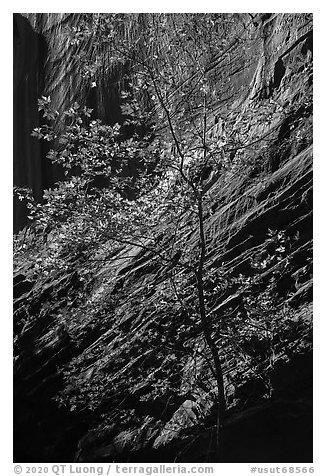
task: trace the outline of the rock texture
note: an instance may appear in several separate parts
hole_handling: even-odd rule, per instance
[[[312,462],[311,408],[312,404],[312,110],[312,17],[307,14],[263,14],[254,18],[253,61],[231,77],[240,92],[230,111],[235,128],[247,136],[247,145],[238,154],[245,154],[251,166],[242,173],[217,175],[207,182],[211,212],[205,223],[209,254],[206,268],[213,273],[220,269],[219,288],[214,298],[213,318],[237,322],[242,347],[235,351],[228,338],[220,337],[228,407],[226,425],[225,462]],[[125,461],[189,461],[198,462],[212,460],[211,437],[216,415],[206,360],[199,354],[197,359],[173,352],[175,371],[170,387],[153,393],[153,378],[165,368],[153,348],[144,344],[149,332],[157,330],[170,336],[187,323],[182,315],[161,316],[155,310],[155,304],[161,297],[171,272],[141,248],[124,249],[114,262],[105,262],[105,245],[98,252],[102,259],[91,263],[78,263],[69,270],[45,281],[32,280],[26,268],[16,270],[15,283],[16,292],[14,322],[19,357],[15,363],[15,461]],[[257,330],[269,312],[274,334]],[[198,235],[185,223],[190,248],[198,246]],[[203,349],[199,331],[195,336],[187,336],[190,345]],[[116,425],[117,407],[133,417]],[[93,281],[86,283],[80,278],[87,267],[93,267]],[[255,276],[258,267],[259,280],[253,282],[249,296],[243,283]],[[266,135],[258,145],[250,145],[257,133]],[[191,277],[176,267],[175,274],[182,273],[192,286]],[[197,380],[191,385],[193,374]]]
[[[36,198],[41,199],[44,186],[42,173],[41,148],[39,143],[31,138],[30,134],[33,128],[39,126],[39,120],[37,106],[37,100],[41,95],[43,79],[41,74],[46,50],[45,41],[33,30],[28,20],[18,14],[14,14],[14,69],[13,73],[14,85],[14,92],[13,115],[14,119],[13,130],[14,137],[13,148],[14,185],[22,187],[27,186],[33,189]],[[14,204],[14,231],[16,232],[26,224],[26,210],[18,200]]]
[[[76,49],[70,48],[67,34],[81,19],[81,14],[17,14],[13,16],[14,47],[13,64],[14,87],[13,96],[13,116],[14,120],[13,135],[13,148],[14,154],[13,169],[14,173],[13,180],[14,186],[31,188],[36,201],[42,201],[43,192],[63,177],[62,170],[45,158],[50,148],[46,141],[39,141],[31,136],[33,129],[45,123],[38,110],[38,99],[42,96],[50,96],[54,106],[63,113],[75,100],[94,109],[94,116],[110,124],[121,121],[119,86],[119,71],[113,71],[93,89],[89,87],[89,81],[83,79],[82,63],[76,53]],[[14,198],[14,233],[18,233],[28,222],[26,209],[23,203]]]

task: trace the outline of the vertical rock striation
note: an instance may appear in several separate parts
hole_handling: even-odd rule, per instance
[[[234,70],[231,81],[240,91],[235,104],[228,105],[233,131],[246,138],[241,149],[228,151],[232,165],[240,158],[249,164],[244,171],[228,172],[207,179],[210,212],[205,221],[208,254],[207,271],[220,275],[212,301],[211,320],[230,322],[228,330],[232,334],[234,322],[238,332],[233,342],[224,336],[219,336],[228,408],[226,421],[225,462],[312,462],[311,410],[312,396],[312,63],[312,19],[310,14],[262,14],[254,17],[250,30],[253,61],[243,64],[244,71]],[[160,380],[165,370],[156,349],[144,343],[151,332],[157,331],[171,339],[183,325],[187,334],[187,320],[182,314],[160,315],[155,305],[161,298],[169,270],[154,260],[150,253],[136,248],[124,248],[114,261],[106,260],[105,244],[96,251],[102,260],[76,264],[68,271],[44,280],[28,281],[28,265],[17,271],[14,324],[18,357],[15,363],[15,461],[77,461],[166,462],[184,461],[201,462],[213,457],[209,449],[216,417],[207,363],[201,355],[204,348],[200,330],[187,338],[189,343],[198,349],[197,359],[175,351],[170,387],[157,396],[153,389],[155,377]],[[186,222],[184,226],[190,249],[198,248],[198,236]],[[87,268],[93,270],[94,280],[86,285],[80,278],[80,272]],[[117,424],[117,410],[130,419]],[[180,271],[188,285],[193,284],[185,269]],[[234,46],[236,55],[242,54],[242,44]],[[240,283],[253,281],[249,292]],[[258,328],[264,322],[272,325],[267,330]],[[207,122],[214,125],[216,118],[212,113]],[[255,143],[257,135],[264,138]]]

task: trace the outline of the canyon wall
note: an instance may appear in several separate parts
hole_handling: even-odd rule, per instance
[[[230,73],[231,85],[238,93],[228,108],[234,128],[246,138],[248,144],[258,135],[265,137],[253,148],[249,145],[241,149],[250,164],[243,173],[218,175],[206,183],[210,198],[210,214],[204,222],[208,245],[207,271],[219,276],[213,312],[216,319],[231,319],[237,323],[243,346],[237,353],[222,335],[220,342],[228,408],[225,433],[225,462],[312,462],[312,16],[308,14],[262,14],[256,16],[250,26],[252,60]],[[179,385],[179,393],[174,393],[168,388],[157,396],[151,385],[153,375],[164,375],[164,367],[156,351],[146,344],[150,332],[158,331],[172,338],[186,323],[181,316],[157,313],[155,304],[161,300],[170,269],[155,260],[150,252],[134,247],[125,247],[114,261],[109,259],[105,246],[101,245],[97,251],[100,261],[78,262],[56,276],[40,280],[29,276],[28,262],[15,270],[15,302],[14,325],[19,352],[15,365],[15,462],[44,462],[102,462],[203,462],[213,458],[209,448],[217,412],[211,397],[207,363],[199,354],[197,359],[182,357],[183,366],[175,377],[174,385]],[[198,233],[184,222],[184,229],[191,249],[198,249]],[[273,335],[259,331],[259,315],[273,324]],[[35,101],[38,91],[34,79],[23,88]],[[116,424],[117,406],[134,419]],[[27,55],[25,72],[39,61],[34,50]],[[176,267],[175,274],[193,285],[185,270]],[[86,269],[91,269],[94,275],[88,284],[81,279]],[[199,333],[189,337],[191,343],[200,347],[202,338]],[[246,292],[242,284],[256,277],[260,279]],[[35,43],[38,35],[27,24],[23,23]],[[35,163],[35,177],[30,171],[31,183],[40,173],[39,162]],[[213,125],[219,111],[218,106],[207,122]],[[17,134],[26,134],[27,126],[17,124]],[[237,56],[243,54],[242,45],[235,45]],[[25,107],[23,114],[31,120],[28,112],[32,106]],[[210,81],[216,73],[212,64]],[[29,77],[17,71],[17,77]]]

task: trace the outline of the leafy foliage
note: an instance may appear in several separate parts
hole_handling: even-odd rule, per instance
[[[40,99],[39,108],[48,124],[33,131],[33,137],[55,144],[47,158],[63,167],[65,179],[44,193],[44,204],[35,203],[29,190],[16,189],[19,199],[27,199],[31,222],[30,233],[15,238],[16,266],[29,262],[30,277],[42,283],[78,269],[78,288],[60,303],[60,313],[52,315],[58,341],[68,339],[74,356],[60,371],[64,386],[56,400],[71,411],[95,415],[101,425],[104,417],[124,431],[142,427],[143,419],[160,427],[180,425],[172,419],[178,404],[190,399],[197,405],[201,420],[205,418],[217,402],[222,408],[222,391],[225,386],[227,406],[237,405],[237,391],[251,379],[262,381],[262,398],[273,396],[273,374],[276,364],[290,356],[281,349],[298,331],[308,336],[302,344],[303,351],[309,348],[310,336],[309,309],[303,308],[299,317],[278,295],[278,282],[294,266],[291,262],[291,238],[284,229],[268,230],[261,246],[248,258],[244,273],[223,262],[216,265],[210,259],[217,242],[209,238],[218,185],[231,204],[244,202],[243,209],[221,204],[227,219],[218,223],[221,233],[226,229],[231,239],[230,224],[238,227],[237,214],[245,222],[249,199],[241,194],[255,170],[253,184],[259,185],[267,164],[256,161],[258,149],[267,155],[264,123],[267,129],[279,123],[282,114],[271,102],[258,117],[254,108],[227,110],[222,107],[230,96],[235,100],[234,85],[228,86],[227,73],[236,65],[241,69],[243,63],[238,61],[239,44],[250,46],[251,36],[245,27],[236,39],[232,18],[219,15],[155,15],[139,16],[143,23],[140,30],[119,14],[84,15],[82,22],[69,33],[72,47],[89,46],[91,53],[82,58],[84,77],[95,87],[101,76],[101,56],[110,49],[110,66],[124,65],[122,100],[123,124],[108,125],[93,117],[91,110],[74,102],[64,113],[55,109],[48,95]],[[302,134],[309,136],[309,123],[297,120]],[[24,312],[33,314],[33,297],[29,295]],[[216,78],[210,75],[217,65],[220,90],[216,91]],[[219,381],[214,350],[218,353],[222,385]],[[219,247],[220,254],[227,253],[228,241]],[[229,41],[221,40],[221,31],[228,35]],[[54,122],[59,122],[64,126],[58,130]]]

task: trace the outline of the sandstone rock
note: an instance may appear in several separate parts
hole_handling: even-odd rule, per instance
[[[299,454],[288,441],[295,441],[306,462],[311,459],[310,442],[309,390],[311,386],[311,317],[312,186],[311,103],[311,14],[265,14],[254,19],[250,27],[252,60],[231,75],[232,88],[240,87],[235,103],[230,106],[230,115],[234,120],[234,131],[244,130],[249,141],[259,133],[267,134],[261,145],[243,147],[252,166],[235,176],[229,172],[208,180],[206,186],[211,210],[205,221],[208,246],[207,271],[221,270],[221,277],[212,287],[212,308],[209,316],[214,326],[222,319],[230,325],[218,339],[221,348],[228,407],[226,427],[228,449],[225,460],[232,461],[285,462],[296,459]],[[161,316],[156,305],[164,293],[168,267],[154,261],[152,255],[137,249],[124,249],[112,260],[105,261],[107,252],[104,244],[97,252],[100,264],[75,262],[76,269],[34,284],[26,279],[23,269],[16,278],[16,328],[23,334],[17,341],[20,357],[15,364],[15,402],[16,460],[43,461],[65,460],[90,461],[176,461],[201,461],[213,457],[208,448],[216,422],[214,403],[215,384],[210,376],[207,348],[202,344],[200,327],[193,326],[193,334],[188,333],[186,316],[176,312]],[[78,394],[85,406],[77,414],[58,404],[63,391],[69,392],[71,405],[76,407]],[[150,347],[150,336],[154,334],[167,337],[165,343],[170,360],[156,347]],[[272,287],[275,299],[275,316],[263,307],[267,289]],[[119,404],[131,419],[119,429],[113,423]],[[86,267],[94,267],[94,280],[83,287],[78,274]],[[188,248],[195,250],[198,246],[198,235],[185,223]],[[307,438],[300,440],[297,434],[301,417],[307,427]],[[169,344],[182,330],[185,340],[171,350]],[[55,21],[70,22],[71,16],[52,18],[45,28],[55,28]],[[241,283],[259,276],[248,295]],[[232,346],[225,338],[234,331],[235,322],[238,330]],[[27,425],[31,429],[28,443],[20,434]],[[219,62],[215,60],[209,70],[213,81]],[[167,380],[164,365],[170,365],[175,373]],[[270,232],[284,237],[284,242],[277,244]],[[274,327],[255,332],[269,320]],[[254,259],[258,255],[261,268],[256,274]],[[234,162],[240,151],[228,151]],[[255,312],[251,312],[249,300],[255,300]],[[185,275],[188,286],[193,285],[193,278]],[[195,360],[192,352],[197,343],[198,353]],[[47,430],[47,445],[43,443],[45,426]],[[237,45],[235,55],[245,55]],[[87,296],[86,301],[80,298],[79,289]],[[273,423],[274,416],[280,424],[278,430]],[[208,121],[212,125],[217,118],[209,116]],[[235,354],[234,345],[242,345]],[[280,438],[283,446],[282,451],[278,449]],[[103,429],[103,421],[110,423]]]

